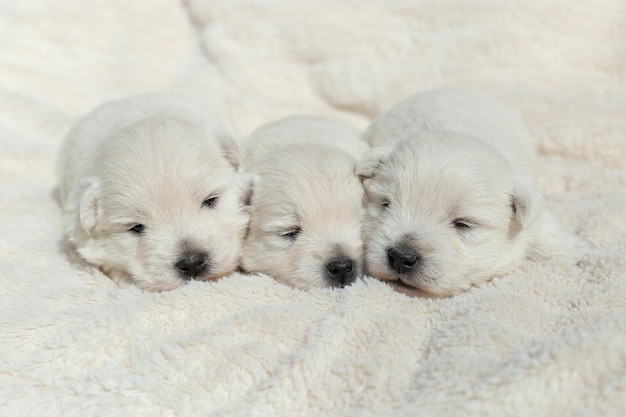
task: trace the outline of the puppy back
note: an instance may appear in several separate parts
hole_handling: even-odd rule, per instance
[[[529,169],[533,172],[536,156],[536,142],[518,114],[492,96],[472,91],[453,89],[441,89],[416,94],[398,102],[386,112],[373,121],[363,135],[364,140],[372,146],[376,146],[405,139],[410,136],[419,137],[420,132],[431,131],[447,131],[458,132],[473,136],[496,148],[516,170],[525,171]]]
[[[339,120],[314,116],[291,116],[286,118],[261,126],[248,137],[243,146],[244,162],[245,167],[252,165],[255,159],[268,152],[272,152],[283,148],[295,145],[320,145],[340,149],[355,158],[359,158],[368,148],[367,144],[360,138],[358,130],[349,124]]]

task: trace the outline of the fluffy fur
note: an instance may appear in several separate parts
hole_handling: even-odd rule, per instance
[[[364,135],[374,148],[362,158],[357,169],[366,190],[368,202],[364,233],[367,271],[374,277],[438,296],[452,295],[506,272],[521,264],[524,259],[533,259],[577,253],[584,245],[577,239],[563,230],[545,209],[532,177],[534,146],[531,136],[518,115],[491,97],[472,92],[453,90],[438,90],[415,95],[398,103],[372,123]]]
[[[251,135],[245,149],[245,167],[258,178],[251,201],[249,231],[245,240],[242,261],[243,268],[249,272],[262,272],[273,276],[276,280],[301,289],[320,287],[340,287],[350,284],[361,273],[363,253],[361,234],[361,223],[363,212],[363,189],[355,173],[356,160],[367,148],[355,129],[342,123],[313,117],[297,116],[280,120],[262,127]]]
[[[242,206],[250,186],[247,175],[238,173],[239,149],[217,118],[197,104],[182,97],[157,94],[145,94],[104,104],[77,122],[62,147],[58,164],[60,201],[64,210],[65,233],[67,240],[87,264],[98,267],[118,283],[131,282],[146,290],[155,291],[173,289],[191,279],[211,280],[230,274],[237,266],[248,217]]]

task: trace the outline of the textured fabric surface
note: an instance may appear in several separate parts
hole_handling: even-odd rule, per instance
[[[0,0],[0,415],[73,416],[343,416],[618,416],[626,412],[626,5],[622,0],[572,1],[393,0],[387,1],[187,0],[183,1],[115,0],[70,1]],[[107,277],[78,270],[60,253],[61,213],[54,199],[56,153],[71,124],[98,103],[141,91],[176,91],[195,96],[215,108],[232,131],[243,137],[260,124],[294,113],[333,115],[361,127],[395,101],[417,91],[444,86],[470,88],[491,93],[520,111],[540,144],[539,184],[558,220],[596,245],[578,267],[558,262],[531,264],[459,296],[442,299],[409,298],[369,278],[343,290],[298,291],[274,282],[270,277],[237,275],[212,283],[194,283],[168,293],[144,293],[134,287],[117,288]]]

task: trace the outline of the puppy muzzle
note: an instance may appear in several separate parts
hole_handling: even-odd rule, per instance
[[[203,252],[185,252],[175,264],[175,268],[184,279],[197,279],[209,272],[209,256]]]
[[[356,263],[351,257],[340,257],[331,260],[325,265],[326,269],[326,277],[331,286],[343,287],[351,284],[356,278]]]
[[[388,263],[390,268],[400,274],[408,274],[414,272],[420,265],[422,258],[415,250],[406,245],[398,245],[388,249],[387,253]]]

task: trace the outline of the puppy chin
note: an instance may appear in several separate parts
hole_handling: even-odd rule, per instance
[[[148,280],[138,276],[129,276],[129,280],[138,287],[149,292],[158,292],[169,291],[183,286],[192,281],[215,281],[233,272],[234,271],[227,271],[208,274],[207,275],[190,278],[175,274],[160,277],[151,275]]]
[[[217,269],[210,267],[207,273],[192,278],[182,275],[178,275],[175,273],[173,277],[169,277],[165,278],[161,281],[150,282],[146,285],[138,284],[137,285],[148,291],[165,291],[177,288],[192,281],[212,282],[217,281],[235,272],[237,265],[237,261],[224,264],[220,264],[221,268]]]
[[[236,269],[236,264],[235,266],[231,266],[215,272],[211,272],[208,276],[199,278],[196,280],[205,281],[216,281],[221,279],[234,273]]]
[[[293,270],[273,271],[273,275],[277,281],[301,290],[310,290],[316,288],[342,288],[352,284],[353,278],[344,283],[331,280],[324,272],[324,264],[313,260],[308,263],[302,263]]]
[[[187,281],[181,277],[171,276],[160,276],[156,275],[152,276],[148,279],[142,277],[146,274],[134,275],[128,271],[113,267],[104,264],[99,268],[114,281],[118,285],[122,287],[133,284],[145,291],[152,292],[159,292],[172,290],[184,285]]]
[[[443,298],[450,297],[468,290],[471,287],[465,288],[454,287],[448,288],[440,286],[433,282],[423,281],[418,278],[398,278],[394,279],[390,277],[386,279],[377,278],[388,283],[395,290],[410,296],[433,298]]]
[[[449,297],[453,295],[452,293],[446,294],[437,294],[425,291],[415,287],[406,284],[399,280],[394,281],[386,281],[395,291],[399,292],[411,297],[434,298],[444,298]]]
[[[374,263],[369,262],[367,266],[368,274],[381,281],[388,283],[395,290],[410,296],[433,298],[442,298],[449,297],[467,290],[472,286],[445,285],[435,279],[423,277],[416,273],[408,274],[400,274],[389,269],[386,264]]]
[[[149,282],[144,282],[142,283],[134,281],[136,285],[146,291],[153,292],[158,292],[169,291],[180,287],[189,281],[182,279],[178,279],[165,281]]]
[[[396,282],[400,282],[404,286],[414,289],[420,293],[426,294],[430,297],[439,298],[450,297],[468,290],[473,286],[463,280],[463,285],[448,285],[437,281],[437,279],[430,279],[417,276],[408,278],[403,277]]]
[[[99,268],[119,286],[133,284],[145,291],[152,292],[158,292],[169,291],[180,287],[192,281],[216,281],[235,272],[236,264],[229,263],[218,270],[209,270],[206,274],[191,278],[178,273],[173,270],[169,271],[169,267],[165,265],[161,265],[155,269],[155,265],[148,269],[143,266],[137,265],[129,265],[127,269],[120,267],[112,267],[105,260]]]
[[[295,288],[306,291],[311,290],[315,288],[323,288],[330,287],[324,280],[321,274],[304,274],[298,275],[296,272],[292,275],[288,274],[276,274],[275,278],[277,281]]]

